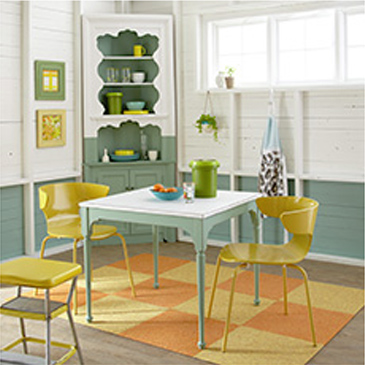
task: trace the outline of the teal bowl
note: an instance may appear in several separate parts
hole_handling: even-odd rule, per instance
[[[179,191],[175,192],[171,192],[167,193],[154,191],[153,189],[150,189],[151,193],[156,197],[161,200],[170,201],[179,199],[183,194],[183,188],[179,187],[174,187]]]
[[[146,103],[143,101],[128,101],[130,102],[126,102],[126,107],[127,105],[128,110],[142,110],[145,106]]]

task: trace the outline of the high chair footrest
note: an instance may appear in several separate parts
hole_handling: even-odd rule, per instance
[[[3,304],[0,308],[0,313],[6,315],[23,318],[39,320],[44,320],[46,319],[44,299],[24,297],[20,296],[12,299]],[[50,310],[52,319],[67,311],[67,304],[60,302],[54,301],[50,301]]]
[[[6,351],[0,351],[0,360],[1,364],[7,364],[28,365],[44,365],[45,360],[43,358],[31,355],[25,354],[17,353]],[[52,364],[56,364],[56,362],[52,360]]]

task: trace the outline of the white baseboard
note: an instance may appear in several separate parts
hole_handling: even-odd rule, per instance
[[[364,266],[364,260],[360,259],[350,258],[324,254],[314,253],[308,253],[305,259],[316,261],[321,261],[325,262],[341,264],[353,266]],[[208,246],[222,247],[227,244],[227,241],[212,240],[208,240]],[[179,235],[179,240],[192,243],[192,240],[190,236]]]

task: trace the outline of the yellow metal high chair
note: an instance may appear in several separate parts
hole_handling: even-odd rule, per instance
[[[44,258],[45,247],[48,240],[58,238],[70,238],[74,240],[73,251],[73,262],[77,263],[77,245],[83,238],[81,230],[81,219],[79,215],[79,203],[85,201],[99,198],[107,196],[110,187],[104,185],[88,183],[75,182],[73,183],[62,183],[46,185],[39,188],[39,200],[40,208],[43,212],[46,219],[48,236],[45,237],[42,243],[40,254],[40,258]],[[131,269],[130,268],[126,242],[123,236],[118,232],[116,227],[109,225],[94,224],[91,233],[90,239],[94,241],[101,240],[114,236],[120,237],[122,243],[130,284],[133,296],[136,296]],[[74,303],[75,315],[77,312],[77,288],[75,288]]]
[[[63,364],[77,352],[81,365],[83,361],[78,341],[70,307],[71,298],[76,284],[77,277],[82,271],[82,267],[78,264],[59,261],[47,260],[26,257],[4,263],[0,265],[0,282],[3,284],[18,286],[17,296],[6,301],[0,308],[0,313],[4,315],[20,318],[20,322],[21,338],[2,348],[0,356],[0,362],[15,364],[37,364],[44,363],[42,358],[36,357],[28,354],[28,342],[42,344],[46,344],[46,364]],[[73,337],[74,344],[68,344],[56,341],[51,341],[51,320],[66,312],[67,313]],[[26,335],[24,319],[41,320],[46,321],[46,339],[42,339]],[[50,289],[51,289],[72,279],[72,284],[68,295],[67,302],[62,302],[50,300]],[[22,287],[27,287],[45,289],[45,298],[43,299],[22,296]],[[54,363],[51,359],[51,346],[60,347],[69,351]],[[8,351],[20,344],[23,344],[24,355]],[[2,331],[7,330],[2,327]]]
[[[235,285],[237,274],[241,268],[245,268],[250,264],[278,265],[282,267],[283,274],[284,308],[284,313],[288,315],[287,292],[287,285],[286,280],[288,267],[299,270],[302,274],[304,279],[313,345],[316,346],[316,340],[308,283],[308,276],[304,269],[296,264],[304,259],[310,248],[319,204],[315,201],[308,198],[288,196],[280,196],[276,197],[263,197],[256,200],[257,206],[262,213],[270,217],[280,218],[281,221],[286,230],[293,235],[290,241],[282,245],[275,245],[252,243],[234,243],[226,245],[220,252],[218,256],[207,317],[211,316],[213,304],[221,261],[232,263],[239,263],[232,276],[232,283],[224,335],[222,345],[222,352],[226,351],[228,335]]]

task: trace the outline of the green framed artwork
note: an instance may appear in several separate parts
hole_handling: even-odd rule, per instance
[[[65,62],[47,61],[39,61],[35,61],[35,100],[65,100]]]
[[[66,110],[37,110],[37,148],[52,147],[57,147],[62,146],[66,144]]]

